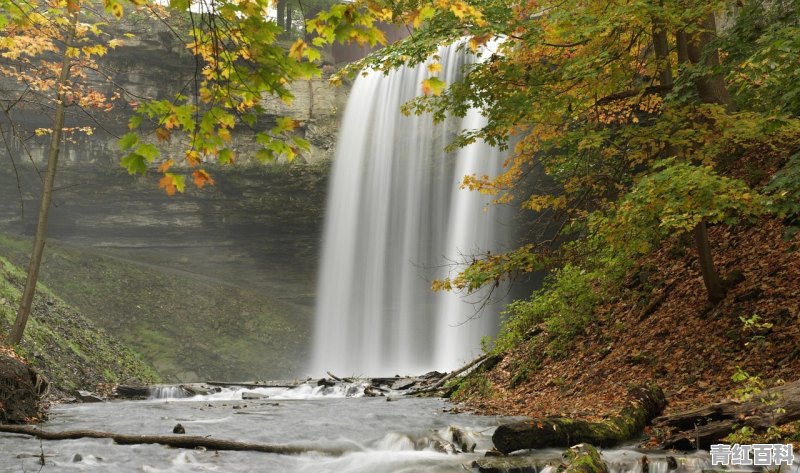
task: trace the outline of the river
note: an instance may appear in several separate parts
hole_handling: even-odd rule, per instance
[[[373,473],[452,472],[475,471],[470,465],[492,447],[491,435],[498,423],[514,419],[451,412],[454,406],[445,400],[398,396],[366,398],[357,386],[326,388],[304,385],[293,389],[278,388],[249,390],[269,398],[242,400],[243,390],[227,389],[215,394],[182,399],[160,399],[60,405],[50,409],[50,419],[41,427],[55,431],[81,429],[111,431],[119,433],[160,435],[171,434],[174,426],[180,422],[187,434],[253,443],[286,444],[343,449],[348,452],[340,456],[306,454],[290,456],[248,452],[183,450],[154,445],[120,446],[102,438],[43,442],[22,435],[0,434],[0,472],[102,472],[180,473],[185,472],[301,472]],[[640,461],[643,453],[630,447],[602,452],[612,473],[642,473]],[[476,442],[475,453],[447,454],[436,449],[442,440],[452,440],[450,426],[457,427]],[[708,453],[700,453],[678,457],[678,473],[699,472],[708,466]],[[646,452],[650,462],[650,473],[667,473],[665,452]],[[540,465],[557,464],[562,450],[527,452],[536,456]],[[539,473],[556,472],[552,468],[542,467]],[[39,464],[42,453],[45,459],[44,468]]]

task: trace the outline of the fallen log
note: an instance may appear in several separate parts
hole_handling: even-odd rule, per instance
[[[424,394],[438,391],[449,381],[459,375],[469,370],[474,368],[476,369],[489,360],[492,360],[496,362],[500,360],[500,357],[496,355],[491,355],[487,353],[473,360],[460,368],[453,371],[438,380],[438,381],[431,385],[426,387],[411,391],[410,394]]]
[[[766,431],[770,426],[786,424],[800,419],[800,380],[772,388],[762,392],[745,402],[730,400],[701,407],[693,410],[654,419],[652,423],[662,429],[667,429],[674,432],[661,443],[662,448],[685,450],[691,450],[699,448],[707,448],[711,445],[719,442],[729,434],[740,428],[747,426],[758,432]]]
[[[579,443],[587,443],[601,447],[609,447],[631,439],[640,434],[649,421],[661,413],[667,403],[662,391],[657,385],[638,386],[629,391],[631,401],[617,416],[598,422],[592,422],[562,417],[552,417],[516,422],[499,426],[491,438],[497,450],[507,454],[518,450],[554,447],[569,447]]]
[[[296,455],[306,453],[316,453],[334,456],[342,455],[349,450],[338,448],[322,448],[288,445],[277,445],[248,443],[197,436],[175,435],[131,435],[89,430],[80,430],[53,432],[34,427],[23,425],[12,425],[0,424],[0,432],[28,435],[44,440],[65,440],[86,438],[105,439],[111,439],[116,443],[122,445],[147,444],[158,444],[176,448],[193,449],[201,447],[211,450],[224,451],[249,451],[287,455]]]

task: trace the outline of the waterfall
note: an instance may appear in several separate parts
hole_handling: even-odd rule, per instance
[[[402,116],[399,106],[421,93],[421,83],[429,74],[424,63],[416,67],[398,69],[387,74],[371,71],[355,79],[340,129],[328,200],[316,307],[311,372],[318,376],[328,371],[343,375],[387,375],[417,373],[433,370],[450,370],[480,354],[480,339],[497,331],[499,304],[489,305],[476,314],[483,293],[463,298],[456,294],[430,292],[431,280],[456,273],[453,263],[487,250],[494,252],[506,249],[510,235],[508,209],[490,204],[491,197],[458,188],[465,174],[497,176],[503,168],[499,151],[479,141],[452,154],[443,151],[460,130],[481,128],[486,120],[477,110],[470,110],[465,118],[449,118],[435,126],[431,116]],[[440,48],[441,79],[451,83],[475,57],[454,45]]]

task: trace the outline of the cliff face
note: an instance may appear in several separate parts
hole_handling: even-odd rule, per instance
[[[253,131],[234,134],[237,166],[207,167],[218,184],[202,190],[188,189],[186,194],[169,197],[157,188],[155,176],[131,177],[120,167],[115,135],[125,132],[130,109],[122,102],[110,112],[91,117],[72,107],[67,118],[67,127],[93,126],[93,135],[74,134],[65,141],[61,155],[49,231],[52,253],[68,243],[67,253],[44,263],[43,280],[93,321],[136,348],[168,379],[187,381],[212,378],[231,379],[290,376],[301,372],[313,303],[314,283],[327,183],[328,159],[332,156],[340,111],[344,108],[347,89],[329,87],[323,78],[292,85],[295,98],[291,107],[267,98],[267,114],[259,118],[256,129],[270,128],[277,116],[289,116],[301,121],[300,131],[312,145],[311,151],[291,164],[262,165],[250,159],[256,148]],[[196,65],[183,44],[163,26],[143,19],[131,18],[121,27],[134,35],[102,59],[103,71],[132,95],[162,99],[171,97],[193,81]],[[34,129],[51,127],[48,111],[29,106],[16,111],[13,118],[26,140],[9,139],[0,150],[0,232],[24,238],[33,235],[41,183],[36,168],[44,170],[47,137],[35,136]],[[26,243],[0,245],[0,252],[25,265]],[[164,155],[183,156],[181,144],[176,136],[170,142],[159,144]],[[13,94],[16,86],[0,80],[0,94]]]

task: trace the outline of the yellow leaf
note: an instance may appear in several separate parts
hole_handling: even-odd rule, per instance
[[[298,39],[290,48],[289,53],[289,57],[297,61],[301,61],[305,50],[309,46],[302,39]]]
[[[423,94],[428,95],[432,94],[437,96],[441,94],[446,84],[436,77],[433,77],[423,80],[422,85]]]
[[[430,73],[434,74],[440,71],[441,71],[442,67],[441,63],[435,62],[428,65],[427,68]]]

